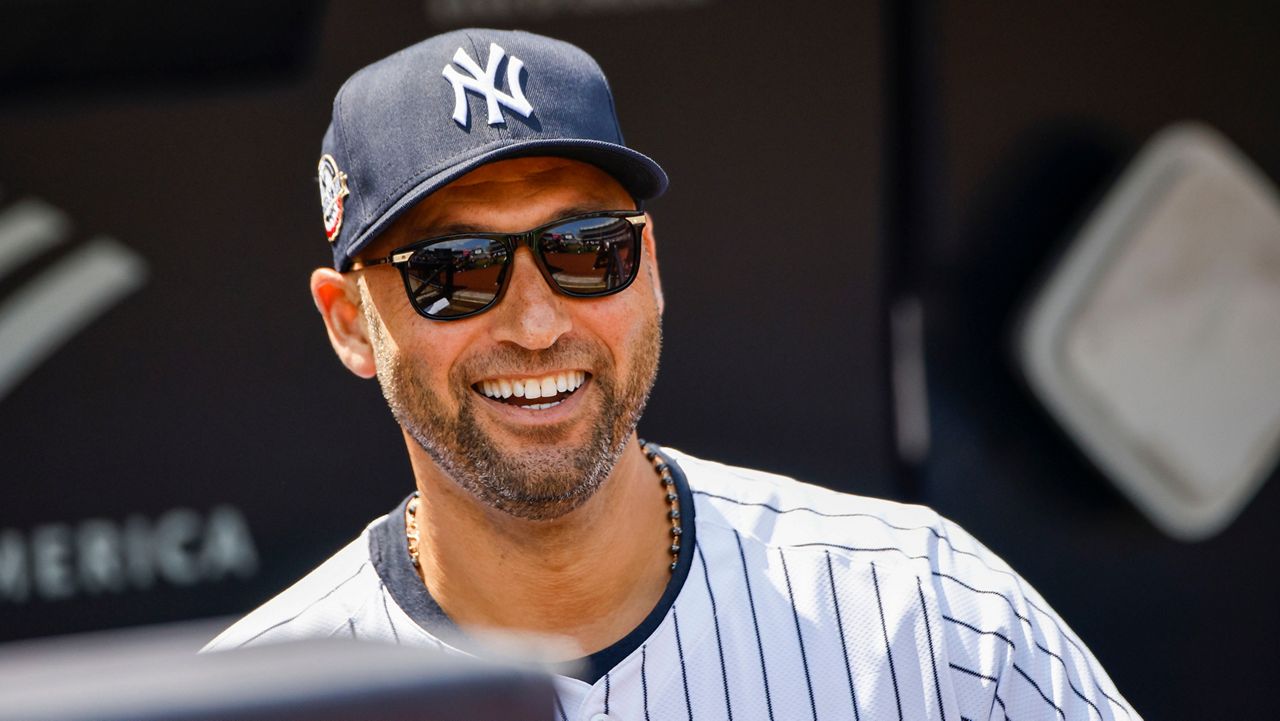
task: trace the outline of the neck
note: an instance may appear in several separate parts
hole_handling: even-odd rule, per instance
[[[652,466],[633,436],[610,475],[595,494],[579,508],[553,521],[533,521],[517,518],[483,505],[449,478],[408,438],[420,498],[417,510],[420,566],[425,584],[441,608],[463,629],[484,629],[554,635],[570,640],[570,647],[551,653],[568,658],[588,654],[611,645],[640,623],[660,599],[670,577],[670,527],[664,490]]]

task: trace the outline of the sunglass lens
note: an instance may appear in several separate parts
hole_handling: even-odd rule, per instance
[[[537,243],[547,268],[555,283],[565,292],[572,295],[602,295],[618,290],[631,282],[636,271],[639,240],[638,230],[625,218],[600,217],[573,220],[554,226],[544,231]]]
[[[404,268],[404,277],[411,300],[417,309],[429,317],[438,318],[451,318],[476,312],[492,304],[496,299],[509,258],[507,250],[500,242],[479,238],[462,238],[440,241],[415,252]]]

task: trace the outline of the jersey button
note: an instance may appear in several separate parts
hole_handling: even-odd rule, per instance
[[[590,721],[613,721],[609,715],[603,713],[599,713],[594,715],[590,719]]]

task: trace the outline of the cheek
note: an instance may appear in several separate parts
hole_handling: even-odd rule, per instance
[[[648,329],[651,316],[656,316],[654,301],[647,288],[635,287],[617,295],[591,302],[597,304],[590,316],[590,331],[602,340],[609,349],[616,367],[624,374],[636,360],[632,356]],[[632,290],[645,292],[631,293]],[[641,284],[639,278],[635,285]]]
[[[401,362],[414,368],[415,373],[433,388],[450,388],[449,375],[462,351],[471,345],[476,331],[467,320],[444,323],[424,318],[412,309],[405,296],[403,284],[384,283],[376,287],[370,282],[370,293],[386,331],[385,341]]]
[[[369,293],[384,324],[393,334],[401,328],[412,323],[415,318],[421,319],[408,303],[403,284],[397,272],[381,273],[376,279],[366,276]]]
[[[463,353],[472,343],[468,336],[443,328],[433,327],[441,324],[430,321],[415,314],[410,323],[418,327],[401,335],[401,360],[416,367],[420,375],[442,394],[453,395],[461,379],[453,377],[460,370],[458,362]]]

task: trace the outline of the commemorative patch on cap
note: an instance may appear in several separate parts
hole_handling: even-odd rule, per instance
[[[342,225],[344,209],[344,200],[350,193],[347,183],[347,175],[338,168],[336,161],[331,154],[324,154],[318,163],[318,177],[325,232],[329,243],[335,243]]]

